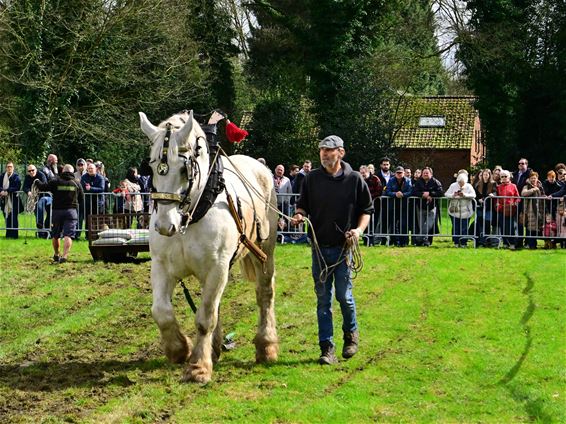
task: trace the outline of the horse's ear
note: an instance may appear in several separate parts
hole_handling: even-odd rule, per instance
[[[147,116],[143,112],[139,112],[140,120],[140,126],[142,130],[151,141],[153,143],[154,138],[155,134],[159,132],[160,130],[159,128],[155,126],[148,120]]]
[[[193,128],[193,112],[192,109],[189,113],[189,116],[187,121],[181,128],[178,132],[178,141],[179,139],[181,144],[184,143],[187,139]]]

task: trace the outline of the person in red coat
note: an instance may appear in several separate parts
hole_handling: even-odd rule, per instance
[[[501,234],[503,235],[503,239],[504,245],[509,247],[510,250],[515,250],[517,241],[516,228],[518,214],[518,210],[517,206],[520,202],[519,192],[516,185],[511,182],[509,170],[502,170],[500,174],[500,179],[501,183],[497,186],[497,195],[498,197],[496,207]]]

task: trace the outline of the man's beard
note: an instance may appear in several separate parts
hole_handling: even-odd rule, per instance
[[[328,168],[332,168],[337,164],[338,160],[338,159],[323,159],[321,160],[323,167]]]

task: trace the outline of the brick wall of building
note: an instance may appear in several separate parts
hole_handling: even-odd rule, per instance
[[[440,150],[428,149],[402,149],[399,154],[399,158],[402,162],[404,166],[409,166],[412,170],[426,166],[430,166],[434,172],[434,177],[441,181],[445,191],[454,180],[454,174],[460,169],[466,169],[471,165],[470,150],[452,150],[444,149]]]

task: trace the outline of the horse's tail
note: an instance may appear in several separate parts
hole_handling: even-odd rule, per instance
[[[254,282],[256,281],[256,273],[254,265],[251,258],[249,254],[248,254],[240,261],[240,265],[241,271],[243,278],[249,281]]]

